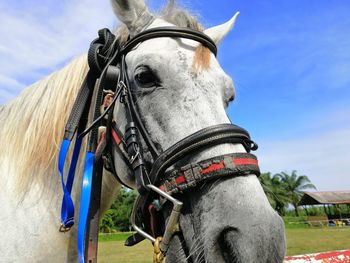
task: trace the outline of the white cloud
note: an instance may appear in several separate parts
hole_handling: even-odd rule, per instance
[[[262,141],[259,143],[260,149],[258,154],[262,171],[269,171],[276,173],[283,171],[291,172],[293,170],[297,170],[299,175],[307,175],[319,190],[343,190],[350,189],[350,125],[341,129],[333,130],[315,135],[310,135],[300,138],[282,140]]]
[[[22,89],[43,77],[49,72],[56,70],[76,56],[87,52],[90,42],[97,37],[97,31],[101,28],[107,27],[113,29],[118,23],[110,5],[110,1],[82,0],[69,0],[57,1],[51,0],[32,2],[34,1],[20,3],[21,7],[16,1],[5,0],[0,2],[0,36],[0,58],[0,105],[17,96]],[[166,1],[160,1],[150,0],[149,3],[152,8],[159,8]]]
[[[8,86],[12,87],[14,89],[19,89],[19,90],[23,89],[23,85],[15,79],[0,75],[0,83],[2,83],[5,87]]]
[[[112,13],[110,6],[109,1],[80,0],[58,2],[50,0],[45,3],[45,7],[38,2],[36,6],[32,1],[32,5],[24,6],[20,9],[10,3],[2,2],[0,4],[1,15],[0,20],[0,35],[5,37],[1,37],[0,42],[0,104],[5,102],[10,98],[17,95],[20,89],[36,80],[43,75],[42,70],[54,70],[60,65],[66,62],[73,57],[86,52],[90,42],[97,36],[97,29],[104,27],[113,27],[116,23],[116,19]],[[34,74],[36,79],[32,80]],[[13,80],[12,85],[10,80]]]

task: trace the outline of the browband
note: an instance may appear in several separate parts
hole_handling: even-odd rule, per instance
[[[187,28],[179,27],[158,27],[152,29],[146,30],[140,33],[133,38],[130,39],[125,45],[120,52],[123,54],[126,54],[139,43],[150,39],[164,37],[174,37],[190,39],[198,42],[202,44],[208,48],[216,57],[217,53],[217,47],[214,41],[208,36],[202,32]]]

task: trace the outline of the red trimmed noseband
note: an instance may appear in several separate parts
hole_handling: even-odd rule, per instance
[[[233,153],[216,157],[193,164],[190,164],[172,171],[161,184],[159,188],[164,191],[170,194],[181,192],[196,186],[204,181],[225,177],[235,176],[234,177],[254,174],[258,176],[260,175],[260,170],[258,165],[258,161],[255,155],[248,153]]]

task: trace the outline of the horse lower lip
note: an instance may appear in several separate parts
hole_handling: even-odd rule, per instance
[[[220,249],[224,262],[229,263],[240,263],[239,256],[237,252],[237,250],[235,246],[235,240],[237,240],[238,231],[236,229],[232,228],[228,228],[228,229],[223,230],[220,234],[218,238],[218,242]]]

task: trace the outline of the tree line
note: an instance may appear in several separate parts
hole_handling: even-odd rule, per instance
[[[298,206],[299,202],[304,190],[309,189],[316,189],[316,187],[312,184],[307,176],[303,175],[299,176],[296,171],[292,171],[292,173],[290,174],[283,172],[272,175],[270,172],[262,173],[259,179],[266,195],[271,205],[281,216],[285,215],[289,205],[294,206],[295,215],[299,217]],[[130,217],[134,201],[137,195],[135,191],[126,188],[122,188],[111,207],[102,218],[100,225],[100,232],[131,231]]]
[[[295,170],[290,174],[283,172],[272,175],[270,172],[262,173],[259,179],[266,195],[271,205],[281,216],[285,215],[287,209],[289,205],[293,206],[295,212],[295,216],[299,216],[298,205],[302,196],[304,191],[308,189],[315,189],[317,188],[313,185],[308,177],[304,175],[298,176]]]
[[[134,201],[137,195],[136,191],[128,189],[123,187],[118,194],[110,209],[106,212],[102,219],[100,223],[100,231],[104,233],[108,233],[117,231],[121,231],[123,232],[131,230],[130,217]]]

